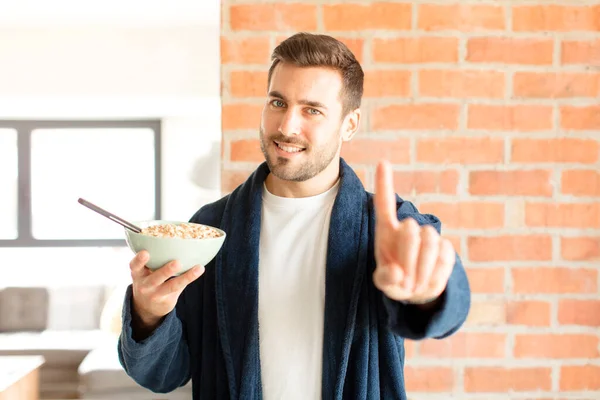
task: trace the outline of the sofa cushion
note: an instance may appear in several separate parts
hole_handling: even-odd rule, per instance
[[[100,316],[106,300],[106,296],[107,288],[103,286],[80,286],[75,287],[49,287],[48,321],[47,329],[52,330],[95,330],[100,328]]]
[[[11,287],[0,290],[0,332],[37,331],[43,330],[47,327],[48,321],[48,310],[49,296],[46,288],[26,288]]]
[[[89,330],[100,329],[100,316],[106,300],[107,287],[101,286],[87,286],[77,287],[59,286],[57,287],[8,287],[0,290],[0,332],[12,332],[54,330]]]

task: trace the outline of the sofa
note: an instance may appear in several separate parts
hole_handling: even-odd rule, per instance
[[[192,398],[191,383],[168,394],[157,394],[141,387],[128,376],[119,363],[117,349],[118,337],[120,333],[122,304],[126,286],[107,287],[98,286],[59,287],[10,287],[0,288],[0,355],[43,355],[45,362],[40,369],[40,396],[42,400],[87,399],[178,400]]]

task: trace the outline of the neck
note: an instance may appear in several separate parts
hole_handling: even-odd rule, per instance
[[[325,169],[311,179],[305,181],[299,182],[282,180],[271,173],[267,176],[265,183],[269,192],[276,196],[283,197],[298,198],[315,196],[325,192],[333,187],[339,178],[340,170],[340,163],[339,158],[335,158]]]

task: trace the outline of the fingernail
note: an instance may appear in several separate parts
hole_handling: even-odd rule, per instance
[[[204,271],[204,267],[200,265],[198,265],[194,267],[194,271],[193,272],[194,276],[198,276]]]

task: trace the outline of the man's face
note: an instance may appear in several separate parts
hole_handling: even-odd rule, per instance
[[[339,162],[339,152],[342,140],[344,121],[342,121],[342,105],[340,97],[342,82],[340,73],[328,68],[314,67],[302,68],[280,62],[273,71],[266,101],[262,114],[260,132],[260,145],[271,173],[282,180],[295,181],[305,181],[315,176],[325,169],[332,161]]]

